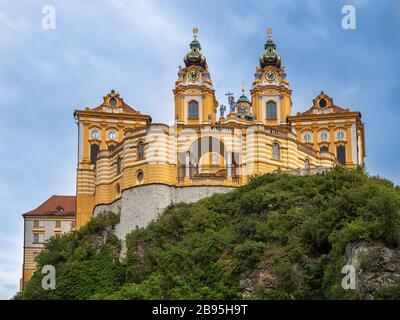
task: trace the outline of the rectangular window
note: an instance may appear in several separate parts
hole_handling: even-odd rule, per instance
[[[39,221],[38,220],[34,220],[34,227],[37,228],[39,227]]]
[[[138,144],[137,155],[138,160],[140,160],[144,159],[144,146],[142,142],[141,142]]]
[[[55,224],[56,229],[57,228],[61,228],[61,221],[56,221]]]
[[[39,244],[39,234],[35,233],[33,235],[33,244]]]
[[[279,161],[280,159],[280,149],[278,144],[276,143],[274,143],[272,148],[273,156],[273,160],[275,160]]]
[[[121,166],[122,162],[121,158],[118,158],[117,161],[117,174],[118,176],[121,172]]]
[[[193,100],[189,102],[189,118],[196,119],[198,118],[198,102]]]
[[[91,145],[90,154],[90,160],[91,164],[95,164],[97,160],[97,157],[99,149],[99,145],[97,144],[93,144]]]
[[[267,119],[276,119],[277,117],[276,103],[273,101],[269,101],[267,104]]]
[[[340,145],[338,146],[337,147],[337,158],[340,164],[345,165],[346,163],[346,151],[345,146],[341,145]]]

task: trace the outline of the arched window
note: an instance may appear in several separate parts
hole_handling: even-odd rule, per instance
[[[194,100],[193,100],[189,102],[189,118],[196,119],[198,119],[198,102]]]
[[[100,135],[99,131],[96,129],[92,129],[91,134],[91,138],[94,139],[99,139]]]
[[[97,144],[91,144],[90,155],[90,162],[91,164],[95,164],[96,163],[99,149],[99,145]]]
[[[140,160],[144,159],[144,147],[143,142],[139,142],[137,148],[137,156],[138,160]]]
[[[345,165],[346,163],[346,152],[345,147],[344,145],[340,145],[338,146],[337,147],[337,158],[340,164]]]
[[[121,172],[122,159],[120,156],[117,160],[117,174],[118,176]]]
[[[344,132],[342,131],[338,131],[336,135],[337,140],[344,140],[345,136]]]
[[[120,189],[120,185],[118,184],[117,183],[115,188],[116,192],[116,196],[119,197],[120,195],[121,190]]]
[[[144,175],[142,170],[138,170],[140,171],[137,171],[136,175],[137,181],[138,184],[143,183]]]
[[[320,151],[323,152],[329,152],[329,147],[325,145],[323,145],[320,147]]]
[[[273,143],[272,148],[272,156],[273,160],[280,160],[280,148],[278,143]]]
[[[273,101],[268,101],[267,104],[267,119],[276,119],[277,117],[276,103]]]
[[[320,141],[327,141],[328,139],[328,133],[326,132],[321,132],[320,135]]]
[[[311,142],[312,140],[312,134],[310,133],[305,133],[303,136],[304,143],[305,142]]]
[[[115,140],[117,139],[117,135],[116,131],[112,130],[110,131],[109,131],[108,135],[108,139],[111,140]]]

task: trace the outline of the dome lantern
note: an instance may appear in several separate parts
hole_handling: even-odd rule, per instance
[[[198,33],[198,29],[197,28],[193,28],[193,39],[191,43],[190,44],[190,52],[186,54],[184,58],[184,62],[186,67],[188,67],[194,65],[200,66],[206,70],[208,69],[206,61],[206,58],[202,55],[201,51],[201,47],[200,43],[197,38]]]
[[[272,28],[267,28],[268,38],[264,46],[265,50],[264,54],[260,57],[260,64],[261,68],[263,68],[267,66],[275,66],[279,68],[281,68],[281,60],[280,56],[276,53],[276,46],[273,40],[272,39]]]

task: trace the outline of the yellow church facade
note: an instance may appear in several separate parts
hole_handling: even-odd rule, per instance
[[[360,113],[334,105],[333,99],[322,92],[314,100],[309,110],[292,116],[291,90],[285,70],[270,31],[254,76],[249,100],[242,89],[242,95],[236,100],[231,93],[227,93],[229,105],[225,106],[218,103],[205,56],[201,53],[201,46],[194,29],[194,38],[190,45],[190,50],[184,58],[184,67],[180,66],[173,91],[175,108],[175,126],[153,123],[151,117],[143,114],[126,104],[120,94],[112,90],[98,107],[75,111],[75,117],[78,123],[78,155],[76,209],[76,227],[84,225],[93,215],[96,208],[120,202],[125,191],[152,185],[163,185],[180,189],[196,187],[218,187],[235,188],[245,184],[254,176],[279,170],[302,174],[319,173],[338,165],[349,167],[363,166],[365,154],[364,129]]]

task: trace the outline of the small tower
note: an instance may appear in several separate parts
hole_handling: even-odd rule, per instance
[[[174,95],[175,101],[175,123],[188,125],[193,124],[212,123],[216,123],[216,111],[218,104],[215,98],[215,92],[213,88],[211,79],[206,60],[201,51],[201,46],[198,40],[198,28],[193,28],[193,39],[190,45],[190,50],[184,58],[185,68],[179,67],[178,78],[175,83]]]
[[[291,111],[291,91],[286,76],[285,70],[280,57],[277,53],[275,44],[272,38],[272,28],[267,29],[268,36],[264,47],[265,51],[261,56],[259,60],[259,66],[257,66],[251,92],[253,104],[253,114],[257,122],[272,126],[284,124]]]
[[[253,117],[251,113],[252,108],[251,107],[251,103],[245,94],[244,82],[242,82],[242,94],[239,98],[236,103],[237,110],[236,111],[236,118],[239,119],[243,119],[247,121],[252,121]]]

